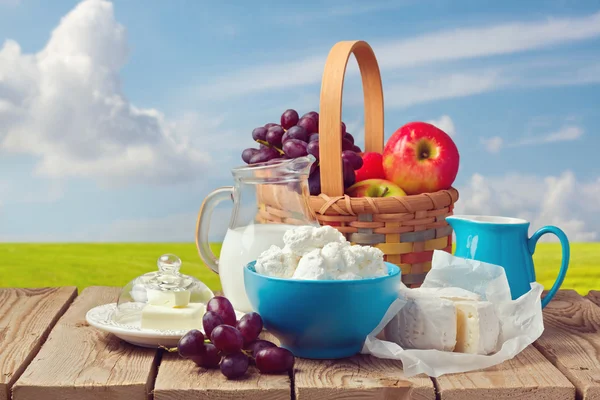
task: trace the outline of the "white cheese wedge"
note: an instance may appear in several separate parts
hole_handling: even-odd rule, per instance
[[[148,304],[142,309],[141,328],[146,329],[171,330],[181,330],[202,329],[202,318],[205,312],[205,305],[201,303],[191,303],[186,306],[179,308],[173,308]]]
[[[156,306],[171,307],[184,307],[189,304],[190,296],[190,291],[186,290],[178,291],[164,291],[153,289],[149,289],[147,292],[148,300],[148,304]]]
[[[393,319],[388,324],[384,330],[386,339],[396,343],[405,349],[434,349],[442,351],[453,351],[456,343],[457,321],[456,309],[452,301],[432,296],[407,296],[407,303]]]
[[[454,287],[430,288],[422,287],[418,287],[420,288],[411,289],[411,292],[413,292],[413,297],[419,295],[427,296],[426,295],[434,296],[454,301],[467,301],[465,300],[477,301],[481,300],[481,296],[479,294],[460,288]]]
[[[457,325],[456,346],[454,351],[464,353],[486,355],[495,351],[498,341],[500,330],[500,322],[496,314],[492,303],[487,301],[458,301],[454,303],[457,313]]]

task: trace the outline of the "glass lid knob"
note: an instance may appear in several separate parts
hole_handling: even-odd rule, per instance
[[[173,254],[165,254],[158,258],[157,264],[159,269],[162,273],[170,273],[177,274],[182,264],[181,259]]]

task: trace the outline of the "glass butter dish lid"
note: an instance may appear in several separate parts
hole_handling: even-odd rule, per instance
[[[124,286],[119,297],[114,316],[114,321],[119,324],[138,327],[142,329],[173,331],[196,329],[202,329],[202,318],[205,312],[207,302],[215,295],[207,285],[194,277],[180,273],[182,262],[178,257],[172,254],[165,254],[157,259],[158,271],[149,272],[134,279]]]

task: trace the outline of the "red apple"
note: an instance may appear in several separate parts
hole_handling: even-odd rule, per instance
[[[450,188],[457,175],[459,166],[459,152],[454,142],[445,132],[430,124],[423,122],[411,122],[399,128],[390,138],[386,144],[383,154],[383,166],[386,178],[402,188],[409,195],[431,192]]]
[[[346,194],[352,197],[381,197],[402,196],[406,196],[406,193],[398,186],[388,180],[380,179],[369,179],[364,181],[358,182],[353,185],[346,190]]]
[[[363,181],[369,179],[385,179],[385,175],[382,162],[382,154],[375,152],[365,152],[360,154],[363,160],[363,164],[362,167],[355,171],[356,177],[356,182]]]

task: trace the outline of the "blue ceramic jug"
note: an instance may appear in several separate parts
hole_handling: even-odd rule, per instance
[[[454,215],[446,218],[456,234],[456,256],[480,261],[502,266],[505,270],[513,300],[519,297],[531,289],[530,283],[536,280],[534,265],[532,258],[537,242],[541,236],[547,233],[553,233],[559,238],[562,248],[562,262],[559,274],[552,288],[542,300],[542,307],[546,306],[560,287],[565,277],[568,267],[570,255],[570,249],[567,237],[562,230],[554,226],[545,226],[535,232],[532,236],[528,237],[529,222],[523,219],[489,216],[461,215]]]

